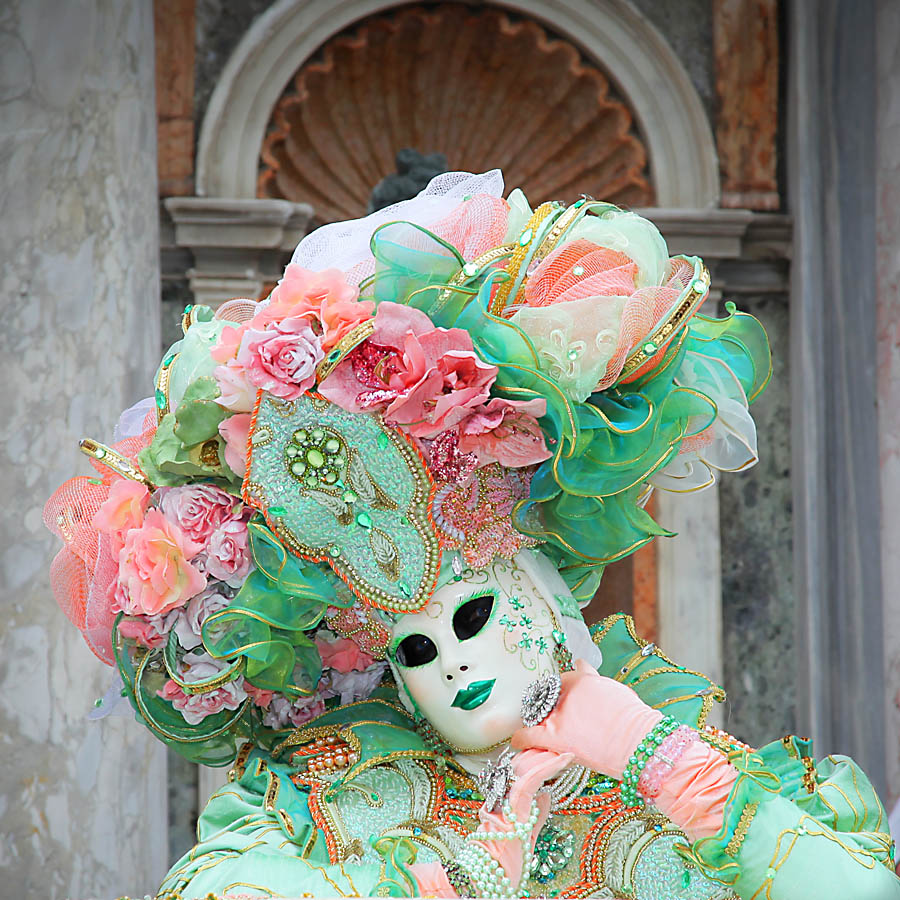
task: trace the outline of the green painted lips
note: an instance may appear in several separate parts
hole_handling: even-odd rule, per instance
[[[471,710],[475,709],[484,703],[490,695],[494,686],[496,679],[475,681],[466,688],[458,691],[451,705],[466,710]]]

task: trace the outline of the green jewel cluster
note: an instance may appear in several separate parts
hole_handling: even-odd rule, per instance
[[[593,773],[590,777],[583,790],[581,796],[599,795],[614,789],[619,784],[614,780],[598,773]]]
[[[292,440],[285,449],[285,456],[291,475],[310,489],[321,485],[330,486],[336,485],[340,481],[347,459],[343,449],[342,441],[335,435],[324,429],[316,427],[311,429],[299,429],[294,432]],[[344,497],[345,502],[352,502],[357,498]]]
[[[547,823],[541,831],[535,845],[530,870],[530,877],[543,884],[553,880],[556,876],[568,863],[574,854],[575,844],[575,837],[573,832]]]
[[[472,789],[459,789],[454,786],[453,782],[449,776],[445,776],[444,779],[445,788],[448,798],[453,799],[459,799],[472,800],[483,803],[484,798],[482,794],[476,790]]]
[[[674,718],[670,716],[664,716],[636,747],[625,768],[621,784],[621,793],[622,799],[626,806],[639,807],[644,805],[644,801],[638,794],[637,787],[643,769],[656,750],[666,737],[677,729],[680,723]]]

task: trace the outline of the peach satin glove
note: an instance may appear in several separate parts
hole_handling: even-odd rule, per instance
[[[563,673],[560,698],[556,706],[543,722],[530,728],[521,728],[513,735],[511,745],[516,749],[541,748],[572,754],[576,762],[592,770],[620,780],[629,758],[642,739],[663,718],[662,713],[646,705],[631,688],[600,674],[580,658],[575,664],[575,670]]]
[[[560,700],[555,708],[542,723],[530,728],[521,728],[513,735],[512,746],[517,749],[542,748],[572,754],[577,762],[593,770],[620,780],[630,757],[639,743],[662,718],[662,713],[646,705],[631,688],[599,674],[583,660],[577,660],[574,671],[563,673]],[[737,772],[720,753],[698,741],[686,749],[664,781],[661,793],[653,803],[692,840],[716,833],[722,825],[725,801],[737,777]]]

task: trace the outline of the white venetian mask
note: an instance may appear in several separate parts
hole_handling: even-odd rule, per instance
[[[556,672],[554,631],[559,627],[548,588],[535,583],[531,576],[514,562],[498,558],[485,570],[464,570],[461,578],[438,589],[421,612],[402,616],[393,628],[389,654],[412,702],[454,749],[470,753],[484,750],[508,739],[522,724],[520,709],[524,690],[543,673]]]

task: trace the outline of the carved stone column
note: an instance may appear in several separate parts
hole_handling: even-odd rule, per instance
[[[151,2],[109,3],[98,0],[14,0],[4,5],[0,35],[0,183],[3,326],[0,333],[3,390],[0,402],[0,489],[4,512],[0,564],[0,659],[0,736],[5,762],[0,772],[2,896],[35,900],[72,897],[142,896],[155,890],[167,867],[165,747],[129,715],[92,722],[85,717],[112,681],[112,671],[95,658],[54,602],[47,571],[59,544],[41,525],[41,506],[54,489],[70,475],[92,471],[76,450],[80,436],[110,436],[120,411],[145,395],[159,355],[159,296],[152,11]]]

